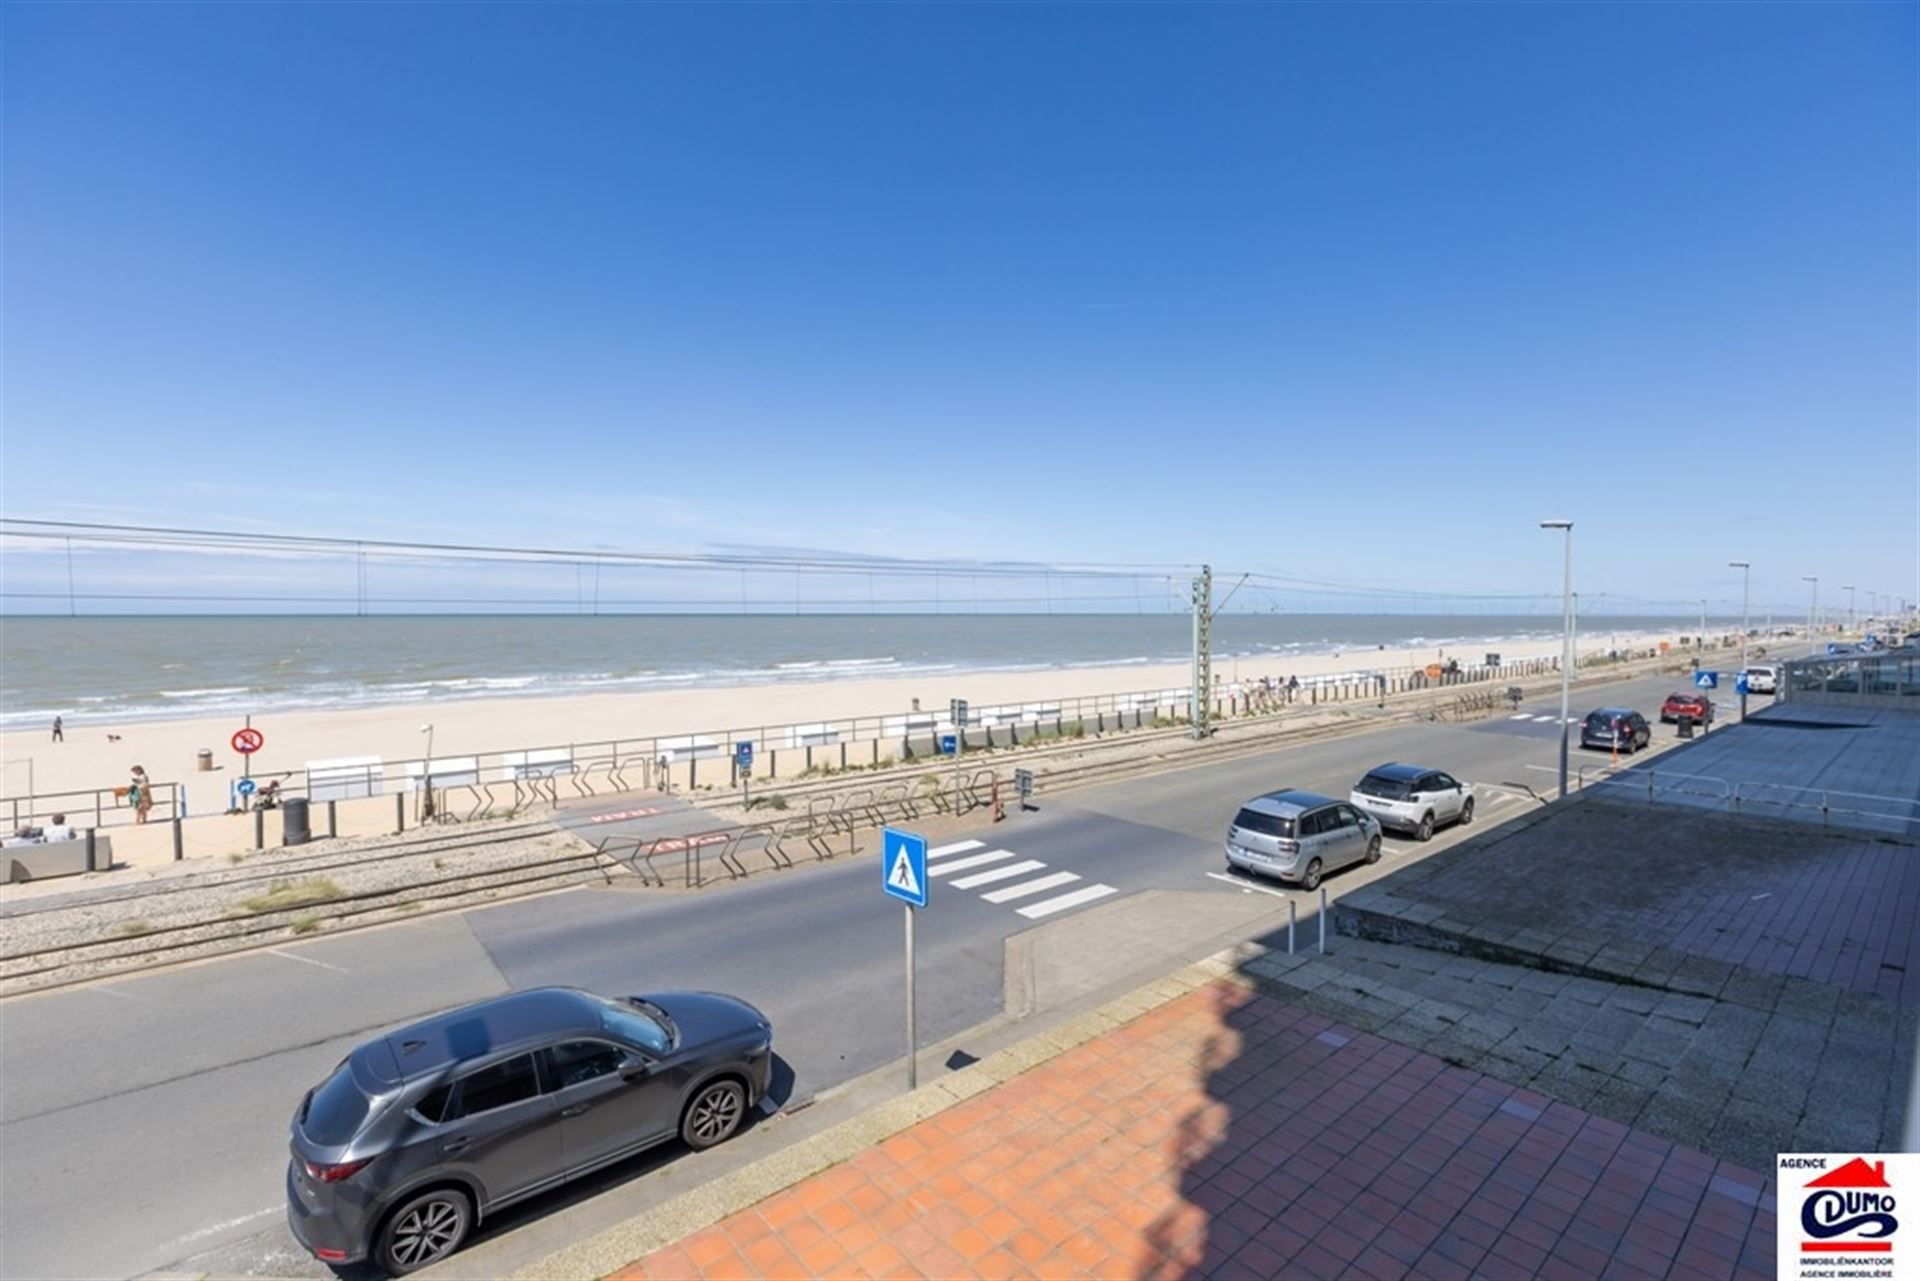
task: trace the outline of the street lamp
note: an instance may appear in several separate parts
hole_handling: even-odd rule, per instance
[[[1809,657],[1813,656],[1816,651],[1816,645],[1814,633],[1817,610],[1818,582],[1818,575],[1802,576],[1802,580],[1811,584],[1811,591],[1808,618]]]
[[[1559,759],[1559,798],[1567,797],[1569,760],[1568,725],[1570,710],[1570,671],[1573,661],[1574,645],[1571,576],[1572,561],[1571,540],[1573,520],[1542,520],[1540,528],[1564,531],[1563,616],[1563,648],[1561,665],[1560,734]]]
[[[1847,585],[1842,588],[1847,592],[1849,597],[1848,618],[1848,635],[1857,631],[1856,592],[1855,586]]]
[[[1749,620],[1749,603],[1750,561],[1729,562],[1729,567],[1741,569],[1743,574],[1740,682],[1741,720],[1745,718],[1747,692],[1744,679],[1748,666]]]
[[[434,727],[432,723],[422,724],[420,731],[427,737],[426,759],[423,763],[423,778],[425,790],[423,817],[431,819],[434,815],[434,807],[432,785],[433,751],[433,741]]]

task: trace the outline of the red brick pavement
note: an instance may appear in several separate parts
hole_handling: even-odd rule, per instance
[[[1289,1003],[1222,983],[1185,995],[626,1268],[615,1278],[1078,1277],[1493,1278],[1762,1278],[1774,1275],[1774,1190],[1766,1177],[1308,1013]]]

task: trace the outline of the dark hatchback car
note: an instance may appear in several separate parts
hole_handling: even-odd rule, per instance
[[[1589,713],[1581,724],[1580,747],[1631,753],[1649,744],[1651,737],[1651,726],[1639,712],[1623,708],[1602,708]]]
[[[767,1089],[771,1074],[771,1025],[757,1009],[730,996],[680,992],[612,999],[565,987],[511,994],[457,1009],[363,1043],[303,1099],[294,1118],[287,1186],[290,1225],[298,1241],[322,1262],[341,1266],[368,1259],[390,1275],[409,1273],[453,1254],[483,1216],[675,1136],[697,1150],[732,1137]]]

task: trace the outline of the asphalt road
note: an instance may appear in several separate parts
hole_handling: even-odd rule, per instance
[[[0,1010],[0,1278],[125,1277],[171,1266],[217,1249],[254,1272],[325,1275],[298,1255],[284,1227],[282,1203],[287,1119],[298,1098],[358,1041],[384,1027],[500,991],[557,982],[620,993],[694,986],[741,993],[770,1014],[795,1099],[831,1089],[904,1055],[901,907],[878,892],[876,860],[861,858],[691,894],[585,890],[324,939],[11,1001]],[[1154,888],[1234,894],[1277,890],[1226,879],[1218,845],[1228,816],[1246,796],[1286,785],[1342,795],[1367,767],[1392,759],[1429,762],[1483,787],[1479,822],[1490,825],[1536,804],[1512,783],[1549,793],[1558,743],[1557,707],[1533,706],[1476,725],[1396,724],[1360,735],[1043,798],[1042,809],[963,836],[981,843],[936,861],[933,908],[917,920],[921,1041],[929,1044],[990,1023],[1001,1015],[1005,940]],[[1335,894],[1464,837],[1456,830],[1424,846],[1391,836],[1383,863],[1328,879]],[[1672,682],[1644,680],[1607,687],[1606,698],[1653,714]],[[642,1198],[655,1160],[600,1195]],[[1047,889],[1017,896],[1006,892],[1044,878],[1059,878]]]

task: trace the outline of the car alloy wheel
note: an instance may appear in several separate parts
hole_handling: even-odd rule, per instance
[[[405,1205],[393,1216],[383,1234],[379,1253],[385,1270],[397,1276],[410,1273],[442,1259],[453,1253],[463,1241],[471,1225],[471,1209],[465,1196],[453,1190],[440,1190],[428,1193]]]
[[[1376,835],[1369,839],[1366,856],[1366,862],[1371,865],[1377,863],[1381,856],[1381,838]]]
[[[1317,889],[1321,880],[1322,870],[1321,860],[1315,858],[1310,861],[1305,870],[1302,883],[1304,888],[1309,891]]]
[[[1434,831],[1434,823],[1432,813],[1423,816],[1414,834],[1416,841],[1425,842],[1430,840]]]
[[[1470,797],[1463,805],[1458,821],[1462,825],[1468,825],[1473,821],[1475,801]]]
[[[745,1112],[745,1097],[740,1085],[730,1081],[720,1081],[703,1088],[688,1107],[683,1127],[683,1137],[690,1147],[701,1149],[709,1148],[727,1139],[738,1129]]]

